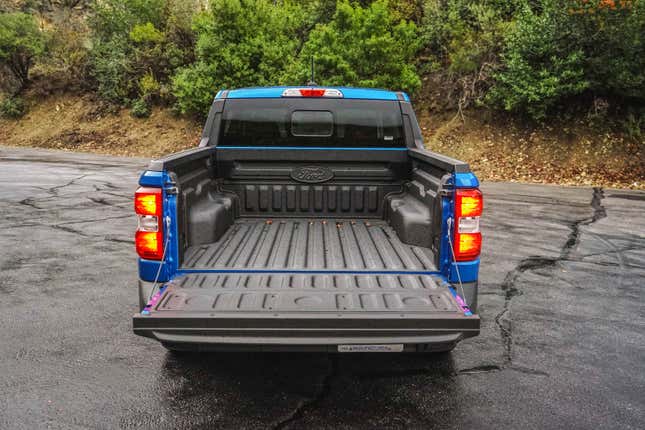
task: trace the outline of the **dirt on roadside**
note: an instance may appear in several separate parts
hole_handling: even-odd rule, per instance
[[[629,138],[618,132],[600,132],[585,124],[558,124],[530,126],[508,118],[493,118],[482,112],[469,112],[462,118],[451,113],[441,114],[430,114],[420,111],[419,119],[428,149],[466,161],[481,180],[490,181],[509,181],[645,189],[645,139]],[[32,99],[29,113],[19,120],[0,119],[0,145],[25,146],[129,156],[138,156],[152,158],[197,146],[203,125],[193,120],[177,117],[170,109],[155,108],[149,118],[133,118],[126,109],[113,111],[89,95],[53,95],[36,101]]]
[[[474,111],[461,118],[453,114],[435,115],[421,114],[419,118],[427,149],[467,161],[481,179],[492,181],[503,181],[645,189],[645,139],[630,138],[620,132],[604,130],[600,131],[580,122],[572,124],[528,125],[509,118],[488,118],[486,114],[479,115]]]
[[[28,114],[19,120],[0,119],[0,144],[15,146],[25,146],[129,156],[156,157],[196,146],[199,141],[202,124],[175,116],[169,109],[155,108],[149,118],[133,118],[126,109],[121,109],[114,112],[90,96],[75,96],[66,95],[49,97],[37,103],[32,102]]]

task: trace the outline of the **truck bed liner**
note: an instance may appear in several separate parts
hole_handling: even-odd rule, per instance
[[[431,249],[404,244],[387,222],[380,220],[290,219],[280,218],[272,219],[242,218],[237,220],[217,242],[188,248],[184,257],[183,269],[246,269],[319,270],[419,271],[426,272],[436,270]]]
[[[155,311],[175,311],[179,310],[228,312],[260,311],[275,312],[328,311],[425,312],[429,311],[446,312],[462,312],[445,287],[440,287],[440,281],[429,275],[329,275],[245,274],[190,274],[182,276],[171,282],[166,292],[155,307]]]

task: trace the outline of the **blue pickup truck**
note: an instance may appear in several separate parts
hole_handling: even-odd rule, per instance
[[[169,350],[287,350],[341,352],[427,352],[452,350],[460,340],[478,335],[481,321],[476,313],[481,232],[478,225],[484,204],[477,179],[466,163],[425,150],[416,117],[406,93],[373,89],[310,86],[253,88],[220,91],[214,98],[198,147],[154,161],[140,177],[134,208],[138,217],[136,248],[139,258],[139,312],[133,316],[134,333],[158,340]]]

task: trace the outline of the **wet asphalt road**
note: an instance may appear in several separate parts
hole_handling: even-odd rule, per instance
[[[370,428],[381,427],[442,428],[645,428],[645,325],[643,291],[645,280],[645,192],[511,184],[484,184],[486,203],[480,295],[481,336],[461,343],[452,354],[412,355],[227,354],[172,356],[154,341],[132,335],[130,317],[136,310],[136,268],[132,237],[136,223],[130,201],[145,160],[6,148],[0,147],[0,392],[0,428],[258,428]]]

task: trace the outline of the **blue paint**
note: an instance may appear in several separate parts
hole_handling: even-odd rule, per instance
[[[457,173],[453,176],[455,176],[455,184],[456,188],[479,188],[479,182],[476,176],[471,172],[467,173]]]
[[[454,206],[450,197],[446,196],[441,197],[437,197],[441,199],[441,204],[442,208],[441,213],[442,217],[441,226],[441,239],[439,257],[439,269],[443,276],[447,279],[450,271],[450,264],[452,263],[453,259],[448,233],[448,219],[453,218],[454,212]]]
[[[448,236],[448,218],[454,219],[455,208],[452,197],[442,197],[442,226],[439,262],[439,268],[442,274],[452,283],[456,283],[460,280],[457,275],[457,269],[458,267],[462,282],[473,282],[478,279],[479,259],[471,261],[454,263],[453,256]],[[457,173],[453,176],[456,187],[475,188],[479,186],[479,182],[473,173]],[[454,230],[455,226],[453,221],[450,231],[451,235],[450,239],[454,240]]]
[[[408,148],[404,147],[331,147],[299,147],[277,146],[256,147],[250,146],[216,146],[217,149],[229,150],[233,149],[234,150],[307,150],[328,151],[332,150],[349,151],[408,151]]]
[[[452,283],[458,283],[459,279],[457,275],[457,266],[459,269],[459,273],[461,277],[461,281],[464,283],[469,282],[475,282],[478,278],[478,272],[480,263],[480,259],[478,257],[476,260],[464,262],[451,263],[449,271],[448,280]]]
[[[140,184],[146,186],[151,186],[162,187],[162,198],[163,216],[162,225],[163,233],[162,240],[164,244],[168,243],[163,261],[151,260],[139,258],[139,275],[140,279],[150,282],[165,282],[173,278],[177,270],[179,258],[178,243],[177,236],[178,238],[176,207],[177,195],[167,193],[166,187],[172,185],[171,177],[165,172],[156,172],[146,171],[141,177]],[[166,218],[170,218],[170,223],[169,227],[166,226]]]
[[[326,87],[297,87],[278,86],[276,87],[260,87],[235,89],[231,90],[227,93],[226,98],[231,99],[260,98],[281,98],[285,89],[290,88],[331,88],[340,90],[343,94],[343,99],[362,99],[375,100],[398,101],[397,92],[381,89],[363,88],[341,87],[330,86]],[[403,99],[409,102],[409,96],[403,92]],[[219,91],[214,98],[221,98],[223,91]]]
[[[139,276],[141,280],[149,282],[154,282],[159,269],[159,265],[162,264],[162,267],[159,276],[158,282],[165,282],[169,280],[169,276],[166,264],[156,260],[150,260],[139,258],[138,261]]]
[[[177,194],[168,194],[164,186],[163,195],[164,236],[168,235],[168,246],[165,255],[165,262],[167,266],[168,276],[171,280],[177,271],[179,258],[179,248],[177,217]],[[164,171],[164,183],[168,186],[172,186],[172,180],[168,174]],[[170,219],[169,225],[167,227],[165,220]]]
[[[157,171],[144,171],[140,177],[139,181],[139,185],[143,186],[154,187],[163,187],[163,172]]]

